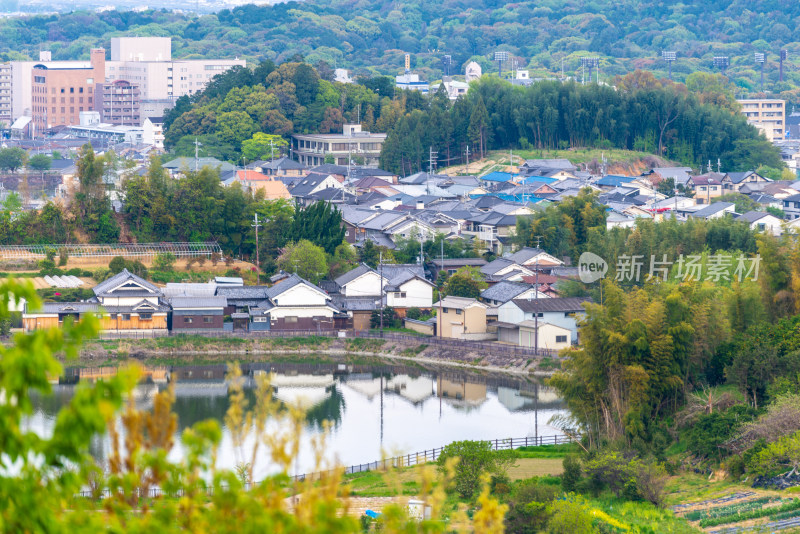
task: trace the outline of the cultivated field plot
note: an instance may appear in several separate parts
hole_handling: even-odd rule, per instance
[[[680,504],[672,507],[676,515],[681,516],[695,525],[711,533],[718,534],[753,532],[776,532],[800,528],[800,498],[784,496],[774,492],[764,493],[747,491],[734,493],[706,501]]]

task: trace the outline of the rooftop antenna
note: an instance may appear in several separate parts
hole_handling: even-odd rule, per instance
[[[672,63],[676,61],[676,51],[662,51],[662,57],[665,62],[667,62],[669,70],[669,79],[672,80]]]
[[[766,57],[765,53],[755,52],[754,55],[754,59],[756,63],[760,64],[760,82],[761,90],[763,93],[764,87],[764,68]]]
[[[721,173],[721,162],[720,158],[718,158],[717,163],[717,173]]]
[[[780,60],[779,59],[780,64],[779,79],[780,82],[783,82],[783,64],[788,58],[788,50],[784,49],[781,49],[780,52],[779,56]]]

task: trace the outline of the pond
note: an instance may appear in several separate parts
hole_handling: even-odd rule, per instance
[[[293,475],[315,471],[310,438],[322,433],[323,421],[330,421],[331,429],[325,448],[325,459],[347,466],[376,461],[383,457],[419,452],[442,446],[457,440],[486,440],[563,435],[547,423],[553,415],[566,414],[565,406],[553,390],[532,378],[496,373],[480,373],[452,368],[414,365],[371,365],[287,363],[242,365],[246,378],[245,393],[252,406],[254,395],[255,373],[274,372],[275,396],[284,403],[299,403],[307,411],[303,444]],[[213,418],[220,422],[224,432],[218,458],[218,466],[232,469],[242,461],[232,443],[230,433],[224,425],[224,417],[229,404],[224,365],[210,366],[176,366],[163,369],[156,376],[174,381],[176,398],[173,410],[178,415],[178,433],[202,420]],[[45,436],[51,432],[58,410],[70,400],[77,386],[63,383],[76,380],[76,370],[69,370],[61,384],[53,386],[53,396],[35,398],[35,412],[27,424]],[[134,391],[139,408],[150,408],[156,392],[167,387],[167,383],[143,383]],[[91,453],[103,460],[111,447],[108,437],[97,437]],[[256,479],[270,471],[268,459],[258,458],[255,467]],[[180,458],[182,450],[179,444],[169,454],[174,459]]]

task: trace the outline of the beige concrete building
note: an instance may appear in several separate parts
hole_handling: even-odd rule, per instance
[[[473,334],[486,334],[487,330],[486,319],[486,311],[488,306],[475,299],[449,296],[434,305],[437,315],[437,334],[442,337],[462,339]]]
[[[368,167],[378,167],[383,142],[386,138],[386,133],[373,133],[362,131],[360,124],[344,124],[342,134],[296,134],[292,136],[292,149],[295,155],[295,159],[301,163],[310,167],[318,166],[323,164],[327,155],[333,156],[336,164],[346,166],[348,162],[348,155],[352,156],[354,163],[361,161]]]
[[[202,91],[213,76],[224,72],[234,66],[246,66],[246,61],[237,59],[217,59],[173,60],[171,53],[171,38],[135,37],[111,38],[111,59],[107,62],[106,81],[125,80],[140,87],[142,101],[175,100],[180,97]]]
[[[738,101],[742,107],[741,111],[747,118],[748,122],[754,125],[763,133],[770,142],[785,139],[785,101],[776,99],[744,99]]]
[[[12,71],[10,63],[0,63],[0,129],[10,127],[12,121],[12,90],[11,73]]]

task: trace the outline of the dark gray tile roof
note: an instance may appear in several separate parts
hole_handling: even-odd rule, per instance
[[[531,288],[531,286],[524,284],[506,281],[501,281],[482,291],[480,295],[483,299],[487,300],[496,301],[504,303],[515,298],[516,297]]]
[[[569,297],[567,298],[553,298],[531,299],[514,299],[513,301],[519,308],[525,312],[545,313],[548,312],[577,312],[584,311],[583,302],[591,302],[591,299],[583,297]]]
[[[368,272],[373,271],[370,267],[362,263],[360,265],[336,278],[334,281],[339,287],[343,287],[343,286],[359,277]]]
[[[146,290],[138,291],[125,291],[124,296],[164,296],[159,287],[130,272],[125,268],[121,272],[100,283],[93,288],[95,295],[100,296],[106,295],[113,289],[130,281],[142,286]]]
[[[689,214],[691,217],[700,218],[704,218],[718,213],[726,209],[734,206],[734,203],[724,202],[714,202],[703,208],[699,210]]]

